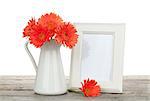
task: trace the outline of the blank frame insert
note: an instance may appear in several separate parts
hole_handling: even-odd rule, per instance
[[[82,48],[81,54],[82,52],[81,59],[81,80],[87,79],[88,78],[97,80],[99,82],[104,82],[111,81],[112,73],[112,68],[113,62],[112,64],[113,58],[113,33],[102,32],[96,33],[92,33],[87,32],[89,33],[83,33]]]

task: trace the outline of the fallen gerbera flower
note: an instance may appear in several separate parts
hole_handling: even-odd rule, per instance
[[[92,97],[101,95],[101,90],[100,85],[97,85],[97,82],[94,80],[89,80],[89,77],[88,80],[84,80],[84,83],[81,82],[82,86],[82,88],[78,88],[83,92],[84,96],[89,97],[91,96]]]

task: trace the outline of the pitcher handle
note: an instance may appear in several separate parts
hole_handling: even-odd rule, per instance
[[[33,57],[28,47],[29,42],[28,40],[25,44],[25,49],[28,55],[29,56],[32,63],[36,72],[37,72],[37,68],[38,70],[37,65],[34,58]]]

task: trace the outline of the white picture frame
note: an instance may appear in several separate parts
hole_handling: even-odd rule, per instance
[[[102,92],[113,93],[122,93],[123,64],[124,45],[125,25],[126,24],[120,23],[111,24],[109,23],[75,23],[75,27],[77,28],[77,32],[79,35],[79,37],[77,45],[73,48],[71,58],[70,81],[69,79],[69,89],[74,90],[78,90],[81,86],[81,82],[85,79],[89,78],[91,79],[95,79],[100,84],[102,88]],[[99,56],[100,58],[99,62],[98,60]],[[87,50],[88,51],[90,52],[88,54]],[[89,49],[85,48],[89,47]],[[98,52],[102,50],[100,53]]]

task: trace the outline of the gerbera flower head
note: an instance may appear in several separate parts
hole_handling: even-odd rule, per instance
[[[60,16],[55,14],[56,13],[52,13],[48,14],[47,12],[47,14],[40,16],[42,17],[38,19],[38,24],[40,24],[42,26],[47,28],[53,32],[55,32],[55,29],[62,24],[63,24],[63,21],[61,17]]]
[[[30,38],[29,39],[31,44],[33,44],[36,48],[37,46],[37,48],[42,46],[45,42],[50,40],[53,35],[51,33],[47,28],[41,26],[41,25],[37,25],[32,29],[32,33],[30,34]]]
[[[37,24],[35,19],[33,17],[30,21],[29,19],[28,25],[24,28],[23,35],[23,37],[25,37],[29,36],[32,31],[32,30],[36,25]]]
[[[86,81],[85,79],[83,84],[81,81],[82,87],[83,88],[78,88],[83,92],[84,96],[88,97],[89,96],[93,97],[91,96],[95,97],[93,96],[97,96],[101,95],[101,90],[100,85],[97,85],[97,82],[95,80],[91,80],[87,79]]]
[[[78,35],[75,33],[77,32],[74,26],[70,23],[63,23],[63,25],[62,25],[57,29],[56,34],[57,32],[55,39],[58,44],[62,44],[70,48],[73,48],[71,47],[75,46],[76,42],[77,44]]]

